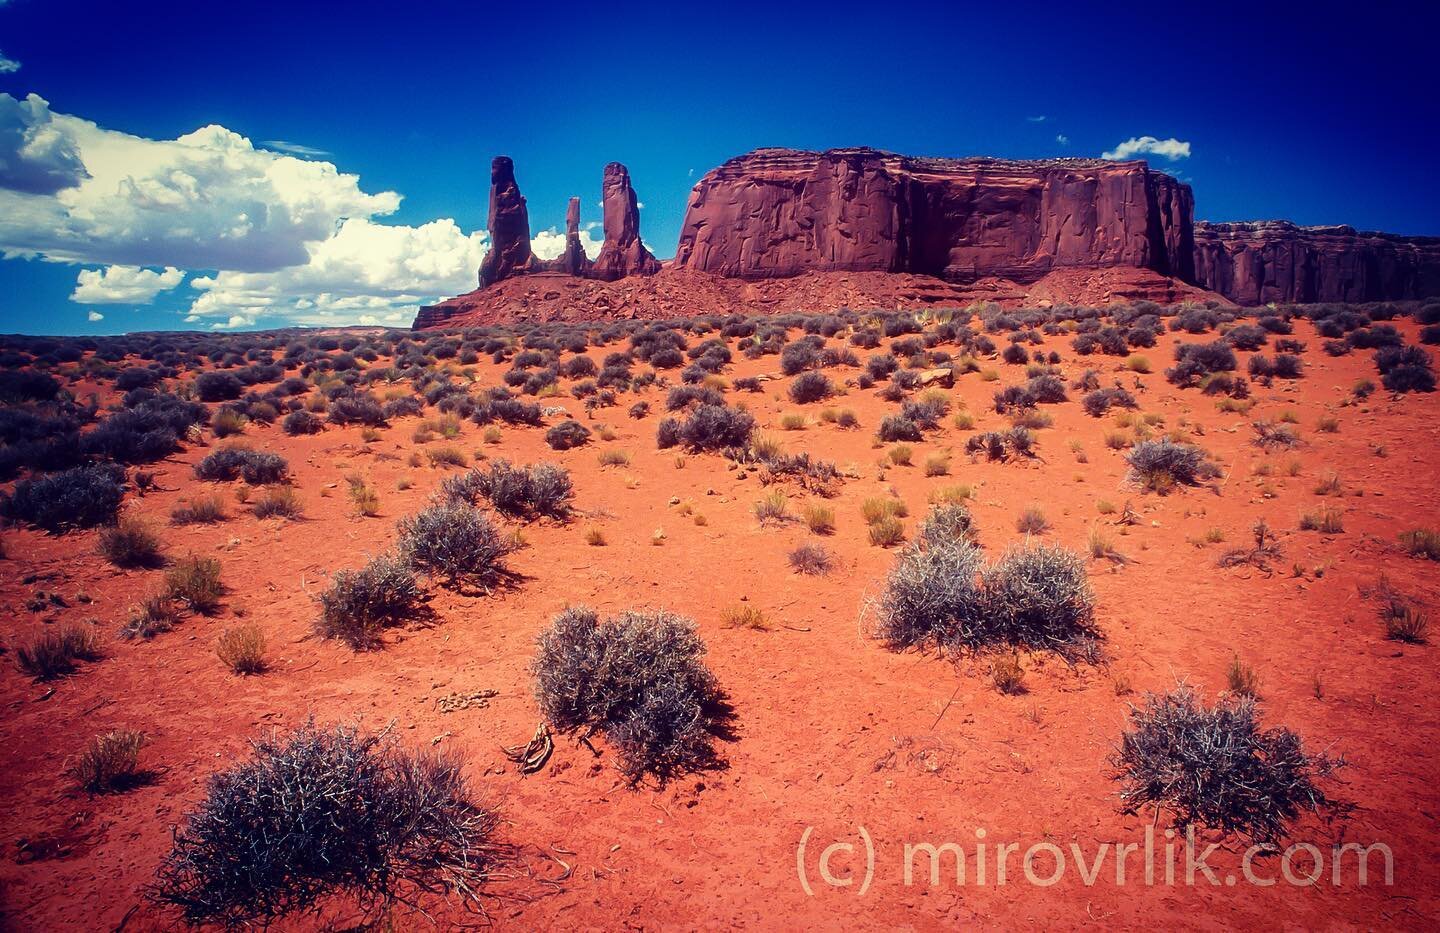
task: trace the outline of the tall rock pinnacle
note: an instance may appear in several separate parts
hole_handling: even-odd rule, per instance
[[[660,271],[660,264],[644,245],[639,232],[638,202],[625,166],[617,162],[606,164],[602,183],[604,244],[591,272],[591,277],[609,281],[632,275],[649,275]]]
[[[491,246],[482,261],[479,272],[479,284],[484,287],[514,275],[536,271],[539,264],[531,249],[530,232],[526,202],[515,181],[513,161],[507,156],[497,156],[492,160],[488,223]]]

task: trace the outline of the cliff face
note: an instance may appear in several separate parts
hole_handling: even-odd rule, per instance
[[[1410,237],[1357,231],[1349,226],[1301,227],[1281,220],[1243,223],[1195,223],[1195,282],[1244,306],[1271,303],[1357,302],[1418,299],[1440,294],[1440,237]]]
[[[1029,162],[999,160],[910,158],[868,149],[833,150],[822,153],[767,148],[733,159],[707,174],[692,191],[674,264],[682,268],[747,279],[786,277],[809,271],[880,271],[925,274],[962,284],[993,276],[1027,284],[1061,268],[1138,267],[1188,280],[1193,277],[1192,195],[1185,185],[1140,163],[1071,159]]]

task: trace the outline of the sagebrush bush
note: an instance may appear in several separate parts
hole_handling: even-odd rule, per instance
[[[215,450],[199,461],[194,468],[195,475],[201,480],[217,482],[232,481],[239,478],[252,485],[265,485],[283,482],[288,472],[288,463],[280,455],[237,446]]]
[[[497,817],[471,800],[458,760],[435,752],[408,752],[387,738],[346,726],[316,727],[312,721],[288,735],[274,735],[253,743],[251,759],[210,777],[204,801],[185,818],[147,896],[158,905],[177,909],[189,924],[266,925],[284,916],[316,910],[325,898],[340,892],[352,897],[367,920],[383,916],[396,901],[410,902],[420,893],[458,891],[469,905],[477,903],[478,889],[501,850],[492,840]]]
[[[710,766],[716,759],[711,738],[721,697],[713,677],[702,661],[705,649],[692,621],[667,611],[627,611],[602,622],[594,610],[575,606],[559,614],[538,640],[538,651],[532,664],[536,695],[545,718],[563,732],[588,727],[602,731],[617,749],[621,769],[633,784],[650,774],[664,781],[682,772]]]
[[[901,415],[892,415],[884,417],[877,431],[877,439],[884,443],[890,443],[903,441],[916,442],[924,440],[920,427],[913,421]]]
[[[323,637],[339,639],[357,651],[377,647],[382,629],[400,623],[415,613],[421,600],[419,587],[407,560],[401,555],[382,555],[372,559],[358,571],[343,570],[335,573],[330,585],[320,597],[320,614],[315,623],[316,632]]]
[[[545,435],[546,442],[553,450],[567,450],[584,445],[589,440],[591,433],[585,426],[575,420],[566,420],[548,429]]]
[[[683,443],[690,450],[696,452],[718,450],[729,447],[744,447],[749,441],[755,429],[755,418],[747,411],[722,405],[702,404],[692,410],[684,422],[669,417],[661,422],[657,431],[657,445],[663,450]]]
[[[15,659],[19,669],[37,680],[46,681],[69,675],[77,669],[76,661],[95,661],[103,657],[98,633],[94,625],[73,623],[54,627],[47,627],[38,636],[15,647]]]
[[[1330,803],[1315,781],[1328,776],[1344,761],[1306,754],[1299,736],[1285,728],[1262,729],[1257,721],[1255,700],[1245,696],[1222,697],[1215,707],[1203,707],[1190,687],[1183,685],[1165,694],[1148,696],[1142,708],[1132,708],[1129,726],[1113,759],[1122,788],[1123,810],[1135,814],[1147,807],[1172,810],[1181,829],[1197,824],[1226,834],[1237,833],[1263,843],[1272,843],[1285,834],[1288,824],[1304,810],[1319,811]]]
[[[787,558],[790,565],[796,572],[807,575],[824,575],[829,573],[833,565],[833,560],[828,550],[819,544],[809,543],[803,543],[789,552]]]
[[[125,470],[114,463],[71,468],[58,473],[25,479],[16,484],[11,494],[0,494],[0,515],[13,522],[23,522],[52,533],[62,533],[73,529],[93,527],[114,521],[124,494]]]
[[[568,471],[555,464],[543,463],[526,466],[512,466],[507,460],[499,459],[488,463],[485,468],[475,468],[461,476],[448,478],[442,482],[441,491],[444,498],[475,504],[479,498],[486,498],[499,512],[514,516],[542,515],[562,519],[568,516],[573,500],[573,486]]]
[[[288,435],[294,436],[314,434],[320,432],[323,428],[323,422],[319,417],[308,411],[302,409],[290,413],[282,420],[282,430]]]
[[[963,503],[954,502],[936,505],[921,523],[918,540],[924,546],[928,547],[964,541],[974,541],[977,534],[970,511]]]
[[[910,648],[979,651],[998,648],[1055,651],[1068,658],[1094,658],[1101,635],[1093,620],[1094,601],[1081,556],[1057,546],[1031,545],[1014,548],[989,567],[984,566],[979,550],[965,538],[935,534],[909,545],[898,557],[875,608],[877,619],[876,636],[895,651]]]
[[[289,487],[279,487],[267,491],[263,498],[256,501],[252,507],[252,514],[261,519],[275,517],[287,519],[297,519],[303,516],[303,506],[294,490]]]
[[[484,586],[505,572],[504,559],[514,548],[514,542],[500,531],[487,515],[467,504],[458,502],[443,502],[402,520],[399,527],[401,551],[414,568],[433,576],[441,577],[448,586],[455,587],[467,582]]]
[[[788,393],[791,401],[797,404],[805,404],[823,400],[831,396],[834,392],[834,386],[825,374],[815,371],[808,371],[800,374],[791,383]]]
[[[1213,475],[1213,465],[1208,463],[1205,451],[1194,445],[1173,442],[1167,439],[1141,441],[1125,456],[1132,472],[1132,479],[1146,489],[1165,495],[1178,485],[1194,485],[1202,479]]]
[[[179,503],[171,510],[170,523],[177,525],[200,524],[212,524],[226,520],[227,516],[223,497],[217,495],[202,495]]]

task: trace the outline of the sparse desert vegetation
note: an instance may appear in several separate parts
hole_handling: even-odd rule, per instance
[[[458,924],[512,893],[521,924],[562,923],[575,903],[623,899],[620,883],[704,894],[685,850],[754,835],[757,858],[794,862],[794,841],[767,837],[777,807],[808,820],[814,787],[874,821],[878,838],[918,838],[909,813],[983,807],[989,831],[1040,839],[1078,820],[1110,840],[1187,827],[1253,842],[1354,837],[1347,804],[1359,801],[1376,831],[1418,848],[1429,832],[1376,805],[1373,786],[1327,781],[1342,754],[1408,813],[1423,803],[1411,780],[1440,728],[1423,699],[1435,674],[1434,479],[1426,426],[1437,417],[1417,309],[1399,305],[1257,308],[1117,302],[1103,307],[1000,307],[533,322],[414,333],[374,328],[55,340],[1,337],[0,587],[14,619],[5,632],[5,791],[17,845],[6,909],[35,929],[66,925],[69,892],[114,902],[106,926],[222,925]],[[110,828],[92,844],[65,835],[89,813]],[[760,896],[792,909],[787,891],[744,877]],[[929,924],[886,903],[876,922]],[[989,890],[976,894],[977,916],[1001,917]],[[1261,917],[1259,901],[1241,901],[1235,923]],[[1035,915],[1064,925],[1053,900]]]

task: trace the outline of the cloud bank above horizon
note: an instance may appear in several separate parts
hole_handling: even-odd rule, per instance
[[[0,256],[81,265],[71,300],[81,304],[144,304],[187,283],[197,293],[185,314],[185,322],[219,329],[273,324],[407,324],[421,303],[470,290],[489,240],[485,230],[465,234],[450,217],[412,226],[380,222],[399,208],[402,196],[394,191],[365,192],[358,177],[317,158],[321,150],[271,139],[263,149],[223,126],[210,125],[169,141],[111,131],[83,118],[52,112],[46,100],[32,93],[23,100],[0,93]],[[534,238],[537,255],[560,254],[565,237],[551,229]],[[581,240],[589,254],[599,249],[586,230]]]

